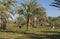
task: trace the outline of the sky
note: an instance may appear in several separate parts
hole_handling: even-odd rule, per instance
[[[60,12],[59,9],[53,6],[48,6],[55,0],[38,0],[38,3],[42,5],[40,6],[43,6],[46,10],[47,16],[55,17],[60,16]],[[21,2],[21,0],[18,0],[18,2]],[[15,14],[15,16],[16,16],[16,15]]]

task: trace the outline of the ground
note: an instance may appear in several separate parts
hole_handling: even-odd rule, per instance
[[[0,39],[60,39],[60,28],[59,27],[55,29],[51,28],[53,27],[47,26],[41,26],[34,28],[31,27],[31,29],[28,33],[26,30],[26,25],[24,28],[24,26],[21,28],[16,27],[18,26],[7,26],[7,29],[5,30],[0,30]]]

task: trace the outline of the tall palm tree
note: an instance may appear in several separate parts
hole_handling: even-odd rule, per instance
[[[41,8],[37,2],[37,0],[23,0],[23,2],[21,4],[22,8],[18,8],[17,11],[19,14],[24,14],[22,15],[26,16],[27,22],[27,31],[30,31],[31,26],[30,25],[31,20],[30,20],[32,16],[39,15],[40,15],[41,11]]]

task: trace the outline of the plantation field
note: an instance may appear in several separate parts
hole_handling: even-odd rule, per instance
[[[0,30],[0,39],[59,39],[60,37],[60,27],[58,27],[55,29],[51,28],[53,27],[47,26],[39,26],[35,28],[32,28],[32,26],[29,32],[26,31],[26,26],[22,26],[22,28],[18,28],[20,27],[13,25],[15,24],[11,25],[11,24],[5,28],[8,28],[5,30]]]

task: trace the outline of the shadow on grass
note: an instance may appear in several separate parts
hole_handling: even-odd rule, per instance
[[[59,33],[59,31],[53,31],[55,30],[51,31],[42,31],[40,32],[49,33]]]
[[[30,33],[27,35],[30,35],[30,38],[33,39],[60,39],[60,32],[58,32],[58,34],[46,35],[48,34],[36,34]]]
[[[41,35],[42,34],[39,35],[31,36],[32,39],[60,39],[60,34],[59,34],[55,35],[57,34],[51,35],[43,35],[45,34]]]
[[[60,32],[54,31],[45,31],[43,32],[52,33],[58,33],[56,34],[50,34],[52,35],[44,34],[40,34],[28,33],[24,33],[28,35],[30,35],[28,36],[32,39],[60,39]]]
[[[0,32],[6,32],[13,33],[24,34],[26,32],[21,31],[17,31],[9,30],[0,30]]]
[[[1,39],[6,39],[4,38],[0,38]]]
[[[48,31],[50,32],[46,31],[44,32],[53,33],[58,33],[56,34],[49,35],[45,34],[37,34],[24,32],[25,35],[29,36],[29,38],[34,39],[60,39],[60,32],[54,31],[56,32],[52,31]]]
[[[50,33],[59,33],[57,34],[48,35],[46,34],[36,34],[27,32],[23,32],[13,31],[9,31],[5,30],[7,31],[0,31],[3,32],[7,32],[16,33],[25,34],[25,35],[30,37],[28,38],[35,39],[60,39],[60,32],[54,31],[43,31],[41,32]],[[19,39],[21,38],[16,37]]]

